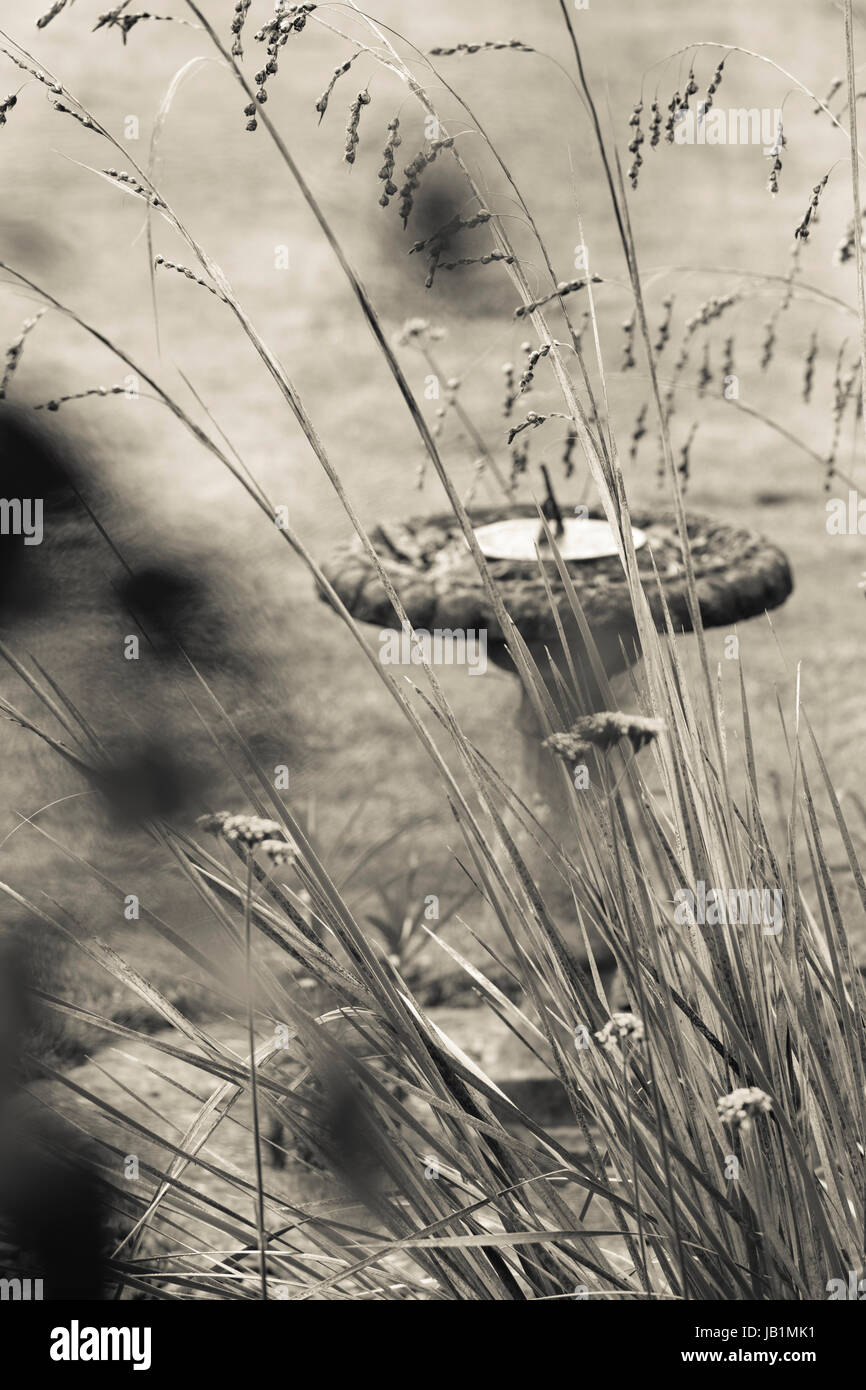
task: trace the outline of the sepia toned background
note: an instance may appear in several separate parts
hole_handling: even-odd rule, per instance
[[[669,368],[685,321],[709,295],[745,290],[742,301],[710,335],[714,384],[697,400],[695,351],[674,421],[675,448],[697,419],[687,505],[764,531],[789,554],[796,590],[771,624],[756,619],[739,632],[761,773],[785,783],[788,759],[775,696],[792,719],[794,670],[838,788],[858,806],[866,722],[862,700],[863,538],[828,538],[822,466],[764,423],[720,400],[721,342],[733,333],[740,398],[823,456],[829,446],[835,357],[847,337],[847,364],[857,346],[853,266],[833,263],[851,204],[843,137],[781,71],[737,53],[728,59],[717,105],[784,109],[786,143],[778,197],[767,194],[768,162],[758,147],[644,148],[645,165],[630,207],[653,324],[668,293],[677,297]],[[447,808],[398,712],[337,619],[316,600],[308,574],[234,481],[151,400],[114,398],[67,404],[49,421],[75,459],[79,489],[136,572],[155,567],[181,585],[195,659],[265,764],[289,764],[293,799],[308,812],[332,861],[345,865],[404,826],[398,847],[383,850],[376,873],[398,876],[413,851],[422,865],[418,892],[458,891]],[[83,168],[113,162],[93,135],[53,111],[43,91],[0,57],[19,100],[0,132],[0,256],[88,319],[198,411],[189,384],[316,557],[350,534],[349,522],[300,431],[230,315],[216,299],[167,271],[157,277],[158,345],[141,205]],[[158,184],[224,272],[299,390],[364,522],[440,510],[446,503],[435,477],[416,486],[421,446],[350,291],[264,132],[245,132],[242,93],[216,62],[193,69],[175,96],[159,146]],[[407,316],[424,315],[448,330],[437,352],[505,470],[501,364],[521,354],[512,287],[495,265],[441,273],[431,294],[410,242],[466,206],[465,192],[444,166],[431,171],[407,234],[377,200],[386,122],[406,107],[398,169],[423,144],[423,130],[399,83],[360,63],[337,86],[320,126],[314,102],[351,46],[310,26],[285,49],[268,107],[393,334]],[[556,3],[383,3],[375,13],[421,48],[516,37],[539,51],[436,59],[503,153],[543,232],[557,272],[569,279],[576,245],[584,241],[595,273],[609,396],[623,454],[648,389],[643,366],[621,372],[622,323],[631,310],[625,271]],[[191,671],[124,659],[123,566],[77,512],[45,540],[50,598],[34,612],[4,611],[4,638],[45,665],[114,749],[162,747],[195,777],[177,791],[177,817],[186,824],[206,805],[239,808],[238,794],[183,690],[213,722],[213,711]],[[95,891],[88,877],[17,818],[60,800],[38,822],[162,914],[195,924],[197,906],[147,839],[121,827],[29,733],[1,725],[0,875],[24,893],[61,897],[81,921],[152,965],[162,947],[123,922],[116,893]],[[602,0],[574,13],[602,116],[627,161],[628,116],[636,99],[667,101],[687,79],[689,58],[669,55],[705,39],[764,53],[822,97],[842,67],[841,17],[833,4],[682,3],[642,6]],[[0,22],[115,132],[140,127],[133,157],[145,163],[155,117],[174,74],[209,47],[195,30],[162,23],[89,33],[108,0],[79,0],[44,31],[34,29],[45,0],[0,0]],[[59,314],[48,314],[29,340],[11,399],[23,406],[124,379],[112,357]],[[505,767],[514,762],[516,685],[493,667],[482,682],[446,669],[441,678],[466,728]],[[780,319],[774,361],[761,371],[763,326],[778,304],[788,266],[792,237],[815,183],[834,169],[802,258],[801,280],[841,302],[800,297]],[[519,245],[531,245],[519,211],[465,113],[429,80],[493,206],[512,216]],[[533,438],[531,482],[545,459],[564,502],[594,501],[583,465],[563,484],[560,430]],[[633,505],[661,505],[651,433],[626,471]],[[471,479],[476,451],[452,417],[444,421],[442,452],[462,487]],[[371,76],[355,167],[342,162],[347,104]],[[0,294],[2,341],[13,341],[34,300],[10,283]],[[862,478],[862,437],[848,411],[838,465]],[[800,402],[804,357],[813,329],[820,338],[812,406]],[[540,364],[528,409],[560,408],[552,376]],[[155,251],[183,261],[185,251],[155,218]],[[11,703],[33,709],[15,676],[4,672],[0,687]],[[718,50],[700,50],[695,63],[701,89],[711,76]],[[409,353],[401,358],[419,396],[427,369]],[[232,5],[217,3],[207,10],[227,38]],[[737,705],[736,673],[723,664],[731,705]],[[358,883],[358,911],[373,909],[369,888]],[[710,634],[711,651],[721,660],[724,633]],[[288,248],[289,269],[276,268],[277,247]]]

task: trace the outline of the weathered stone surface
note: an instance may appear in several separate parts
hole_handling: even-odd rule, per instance
[[[412,609],[431,627],[487,628],[493,643],[502,637],[467,542],[454,515],[447,513],[374,528],[370,535],[396,588],[411,595]],[[706,627],[732,624],[782,604],[792,590],[792,578],[784,552],[758,534],[697,514],[690,514],[687,523],[702,619]],[[684,559],[673,513],[636,513],[631,522],[647,534],[647,544],[637,551],[637,563],[657,626],[664,626],[664,606],[655,575],[657,570],[674,630],[690,630]],[[599,641],[617,641],[633,632],[632,608],[625,576],[617,556],[570,562],[568,566],[589,623]],[[555,642],[558,634],[536,562],[489,560],[489,567],[507,608],[527,643]],[[394,612],[357,537],[338,548],[322,568],[341,597],[358,619],[387,627],[398,626]],[[470,515],[474,527],[513,517],[536,515],[529,504],[474,510]],[[562,620],[571,623],[571,609],[552,559],[545,563]],[[369,582],[358,588],[358,567],[369,567]],[[594,509],[589,516],[601,518],[601,509]]]

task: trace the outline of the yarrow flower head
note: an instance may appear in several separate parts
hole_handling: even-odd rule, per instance
[[[426,342],[440,340],[446,335],[443,328],[432,325],[429,320],[421,317],[412,317],[405,321],[396,339],[398,346],[422,345]]]
[[[579,718],[568,732],[556,733],[543,740],[543,745],[567,761],[576,762],[586,757],[595,747],[606,753],[622,739],[627,739],[636,752],[665,730],[664,720],[657,718],[626,714],[618,711],[605,711]]]
[[[275,866],[292,864],[297,856],[297,851],[293,845],[282,839],[268,839],[260,842],[259,847]]]
[[[291,850],[282,827],[278,822],[251,815],[233,814],[223,811],[199,817],[197,823],[209,833],[222,835],[229,843],[239,842],[250,848],[278,843],[283,850]]]
[[[645,1029],[642,1020],[632,1012],[615,1012],[601,1030],[595,1033],[595,1037],[606,1050],[612,1050],[619,1041],[629,1040],[638,1043],[645,1039]]]
[[[723,1122],[737,1129],[748,1131],[751,1127],[753,1117],[759,1114],[769,1114],[772,1110],[771,1098],[758,1087],[740,1087],[717,1101],[717,1112]]]

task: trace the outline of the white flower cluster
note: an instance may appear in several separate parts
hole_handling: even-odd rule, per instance
[[[634,1014],[629,1012],[615,1012],[601,1030],[594,1035],[604,1048],[609,1050],[615,1047],[617,1042],[627,1039],[637,1043],[643,1041],[645,1037],[645,1029],[642,1020]]]
[[[772,1103],[770,1097],[757,1087],[741,1087],[729,1094],[720,1098],[717,1103],[717,1111],[723,1122],[737,1128],[748,1130],[751,1126],[752,1117],[762,1113],[772,1113]]]
[[[296,848],[288,839],[282,826],[276,821],[251,815],[233,814],[224,811],[199,817],[198,822],[207,832],[221,835],[230,843],[240,842],[250,849],[258,847],[270,858],[275,865],[292,863],[298,854]]]

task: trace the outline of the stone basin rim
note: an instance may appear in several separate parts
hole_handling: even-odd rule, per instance
[[[425,629],[487,629],[489,642],[505,641],[457,518],[451,511],[375,525],[369,535],[414,627]],[[685,515],[704,627],[731,625],[780,606],[794,589],[790,568],[784,552],[761,534],[697,512]],[[632,525],[647,533],[648,542],[635,553],[656,627],[665,628],[665,612],[654,574],[657,567],[674,630],[691,631],[683,558],[673,512],[637,510],[628,517]],[[355,619],[387,629],[400,629],[384,587],[357,536],[337,546],[321,569]],[[634,624],[626,578],[618,557],[566,561],[591,628],[612,633],[632,632]],[[507,609],[527,643],[557,641],[557,630],[537,561],[487,560]],[[473,528],[506,518],[538,516],[532,503],[470,509]],[[552,557],[542,560],[561,618],[571,619],[571,610]],[[589,518],[605,519],[601,507],[590,507]]]

